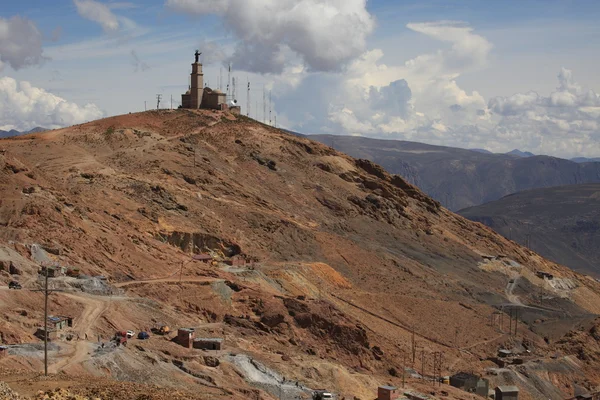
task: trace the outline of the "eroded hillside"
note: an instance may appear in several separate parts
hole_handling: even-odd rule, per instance
[[[52,313],[74,316],[73,334],[91,339],[57,343],[50,370],[75,376],[89,375],[198,392],[208,398],[217,394],[238,398],[277,396],[280,389],[289,396],[307,396],[310,388],[326,387],[345,397],[372,398],[378,384],[390,383],[401,386],[404,365],[431,376],[434,352],[444,352],[443,375],[467,369],[485,375],[493,382],[521,385],[525,398],[562,398],[573,393],[573,381],[592,390],[599,382],[587,363],[557,343],[569,332],[591,322],[600,311],[600,284],[547,261],[481,225],[453,214],[399,177],[366,160],[356,160],[325,146],[228,113],[179,110],[131,114],[49,132],[0,141],[0,260],[5,284],[10,280],[11,261],[25,289],[18,291],[0,290],[2,320],[0,330],[4,343],[18,344],[0,364],[32,371],[41,368],[39,352],[26,343],[40,343],[33,335],[41,319],[43,298],[27,290],[38,287],[37,273],[40,263],[77,267],[84,275],[108,277],[83,284],[79,278],[53,278],[52,285],[69,290],[52,296]],[[195,327],[197,336],[225,338],[225,349],[214,354],[185,349],[169,340],[173,334],[136,342],[126,348],[103,350],[90,338],[106,339],[120,329],[148,330],[161,324],[177,327]],[[557,371],[555,378],[534,369],[499,368],[488,360],[500,347],[522,349],[524,344],[532,352],[522,368],[530,367],[562,350],[560,362],[578,366]],[[520,309],[516,338],[493,322],[498,309],[505,315]],[[191,253],[211,254],[214,264],[191,260]],[[547,387],[528,383],[536,373],[549,383]],[[555,277],[551,286],[535,272],[546,271]],[[408,384],[422,391],[429,386],[412,377]],[[412,330],[421,358],[412,359]],[[544,286],[547,299],[539,306],[536,295]],[[468,397],[466,393],[447,389],[452,397]],[[244,264],[226,265],[226,260],[247,260]]]

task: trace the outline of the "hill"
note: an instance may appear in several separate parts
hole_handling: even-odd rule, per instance
[[[28,131],[23,131],[23,132],[12,129],[9,131],[0,130],[0,138],[3,138],[17,136],[32,133],[37,133],[46,131],[47,129],[39,127],[36,127]]]
[[[173,110],[124,115],[59,130],[0,140],[0,279],[5,283],[18,278],[24,290],[0,290],[0,338],[9,345],[9,356],[0,360],[0,377],[18,391],[32,390],[31,381],[48,388],[67,385],[77,392],[108,388],[107,379],[123,381],[122,392],[139,393],[139,385],[148,385],[149,398],[163,398],[157,391],[172,387],[190,398],[262,399],[307,397],[311,388],[328,388],[342,397],[373,398],[378,384],[401,385],[405,367],[410,389],[453,399],[472,399],[472,395],[450,387],[435,388],[418,376],[432,377],[435,353],[443,352],[442,376],[464,370],[485,374],[492,384],[519,384],[523,398],[564,398],[573,395],[573,381],[591,390],[600,383],[600,359],[589,338],[600,328],[600,283],[547,260],[483,226],[452,213],[400,177],[365,159],[354,159],[327,146],[224,112]],[[81,276],[50,278],[51,287],[66,290],[50,296],[50,315],[72,317],[72,327],[64,327],[49,349],[51,378],[39,380],[31,375],[41,368],[41,346],[34,334],[42,319],[43,296],[28,290],[39,288],[39,266],[76,267]],[[149,340],[131,339],[126,348],[107,341],[118,330],[148,331],[162,324],[175,328],[193,328],[197,338],[224,339],[222,350],[187,349],[173,342],[176,332],[163,336],[153,333]],[[524,364],[498,369],[493,360],[500,347],[524,354]],[[554,274],[551,283],[535,276],[538,269]],[[192,254],[213,257],[214,263],[193,259]],[[543,305],[538,304],[539,287],[546,291]],[[519,324],[507,323],[518,312]]]
[[[324,135],[315,135],[310,137],[355,157],[368,159],[382,166],[392,173],[400,175],[451,210],[456,210],[489,202],[519,191],[536,188],[574,184],[600,182],[600,163],[577,163],[567,160],[546,156],[503,154],[488,154],[477,151],[423,144],[414,142],[372,139],[359,137]]]
[[[499,200],[459,211],[458,213],[474,221],[480,222],[523,245],[529,244],[529,247],[545,257],[584,273],[590,273],[600,277],[600,195],[600,184],[584,184],[529,190],[507,196]]]

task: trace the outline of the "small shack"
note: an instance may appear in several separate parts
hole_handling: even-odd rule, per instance
[[[73,325],[73,319],[72,317],[62,316],[49,316],[48,318],[48,322],[49,330],[54,330],[59,331],[64,329],[68,327],[72,327]]]
[[[64,276],[66,271],[66,268],[59,266],[43,266],[42,265],[40,274],[43,276],[46,276],[46,272],[48,277],[55,277]]]
[[[210,350],[221,350],[224,339],[222,338],[197,338],[193,340],[193,348],[197,349]]]
[[[48,341],[55,340],[57,339],[58,335],[57,331],[52,329],[48,329],[47,336]],[[38,328],[34,335],[35,336],[41,340],[45,340],[45,331],[43,327],[39,327],[41,328]]]
[[[226,264],[231,266],[238,267],[242,267],[246,265],[247,264],[247,260],[243,257],[239,255],[236,255],[225,261]]]
[[[383,386],[379,386],[378,389],[378,395],[377,400],[396,400],[400,398],[400,394],[397,388],[393,386],[389,386],[385,385]]]
[[[489,389],[489,381],[476,375],[464,372],[460,372],[450,377],[450,385],[471,393],[475,393],[480,396],[487,397]]]
[[[498,351],[498,357],[504,358],[506,357],[510,357],[512,355],[512,351],[505,349],[501,349],[499,350]]]
[[[178,331],[176,338],[174,339],[176,343],[177,343],[182,346],[190,349],[193,347],[195,335],[195,330],[192,328],[179,328]]]
[[[213,258],[210,254],[197,254],[192,257],[194,261],[200,261],[206,263],[212,262]]]
[[[4,358],[8,356],[8,347],[4,346],[0,346],[0,359]]]
[[[539,278],[544,279],[551,280],[553,279],[553,275],[550,273],[543,271],[537,271],[536,274]]]
[[[519,389],[515,386],[499,386],[495,388],[495,400],[518,400]]]

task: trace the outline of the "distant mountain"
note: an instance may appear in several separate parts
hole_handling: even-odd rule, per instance
[[[524,245],[530,244],[530,248],[545,257],[576,270],[600,276],[600,213],[600,184],[584,184],[529,190],[517,193],[492,202],[458,211],[458,213],[471,220],[483,223],[506,237]]]
[[[42,132],[48,130],[48,129],[40,127],[36,127],[28,131],[18,131],[13,129],[9,131],[0,130],[0,138],[3,138],[16,136],[34,133]]]
[[[469,150],[485,154],[494,154],[494,153],[490,151],[485,149],[473,148],[474,149],[469,149]]]
[[[505,154],[510,155],[512,155],[520,157],[531,157],[535,156],[533,153],[529,152],[524,152],[520,150],[516,149],[513,150]]]
[[[593,158],[577,157],[576,158],[572,158],[571,161],[579,163],[594,162],[600,162],[600,157]]]
[[[491,154],[470,150],[430,145],[414,142],[372,139],[363,137],[324,135],[311,135],[307,137],[333,147],[354,157],[368,159],[381,165],[390,172],[400,175],[452,210],[457,210],[499,199],[509,194],[529,189],[574,184],[600,182],[600,163],[577,163],[572,161],[546,156],[534,156],[522,157],[504,154]]]

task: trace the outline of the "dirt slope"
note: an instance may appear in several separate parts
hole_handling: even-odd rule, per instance
[[[227,351],[217,355],[220,365],[213,368],[170,341],[154,337],[142,346],[105,353],[77,344],[54,368],[75,375],[84,374],[121,380],[197,389],[198,385],[215,394],[277,396],[277,386],[291,380],[307,387],[328,387],[341,395],[368,398],[382,382],[400,385],[404,354],[408,354],[407,366],[432,374],[434,351],[444,351],[443,375],[466,369],[484,374],[493,364],[484,360],[500,347],[527,344],[541,360],[551,355],[553,342],[600,312],[600,284],[546,260],[485,228],[448,211],[414,187],[367,160],[356,160],[325,146],[227,113],[178,110],[130,114],[59,130],[0,141],[0,235],[2,267],[9,270],[11,260],[22,273],[26,288],[36,288],[37,264],[31,255],[32,244],[39,242],[56,264],[79,267],[85,275],[105,275],[121,297],[79,299],[68,294],[53,294],[52,309],[84,320],[87,326],[75,325],[75,333],[106,337],[118,329],[146,330],[164,321],[173,326],[195,326],[200,334],[226,337]],[[40,298],[23,292],[0,291],[5,318],[0,325],[0,332],[7,343],[31,342],[40,313]],[[255,373],[243,375],[232,353],[249,354],[281,377],[254,383]],[[516,339],[490,322],[496,309],[507,315],[516,308],[522,309]],[[232,267],[191,261],[190,253],[209,252],[221,262],[238,255],[252,262],[252,266]],[[531,398],[570,395],[568,386],[545,391],[533,386]],[[552,288],[534,275],[537,270],[551,271],[559,285]],[[24,368],[39,369],[39,362],[16,354],[11,360]],[[546,287],[546,306],[535,307],[537,287]],[[412,330],[424,364],[412,359]],[[506,297],[507,283],[516,276],[520,283],[510,291],[519,301]],[[142,370],[154,370],[152,381]],[[13,279],[4,271],[4,282]]]

